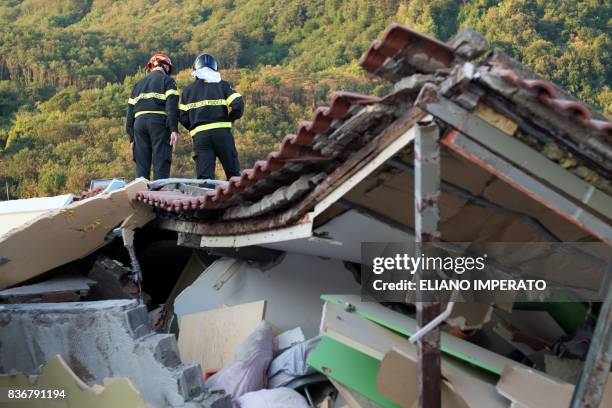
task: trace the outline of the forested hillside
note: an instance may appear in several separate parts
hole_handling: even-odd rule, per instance
[[[612,3],[606,0],[183,0],[0,0],[0,198],[6,198],[6,184],[11,198],[81,191],[91,178],[118,176],[132,178],[133,168],[124,129],[124,115],[129,88],[144,74],[143,68],[152,51],[167,51],[181,70],[176,80],[181,88],[191,80],[188,68],[194,56],[203,50],[218,56],[224,76],[246,97],[246,114],[234,129],[243,168],[266,155],[318,104],[324,104],[333,91],[341,89],[378,94],[385,92],[386,86],[363,73],[355,63],[372,39],[377,38],[390,22],[399,22],[447,41],[462,27],[474,27],[496,45],[606,114],[612,114],[612,68],[610,63]],[[173,164],[172,176],[194,176],[190,139],[184,131]]]

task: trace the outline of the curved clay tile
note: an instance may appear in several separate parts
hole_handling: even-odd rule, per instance
[[[300,123],[296,134],[290,134],[285,136],[278,151],[270,152],[265,160],[256,161],[251,169],[244,169],[239,176],[232,177],[226,185],[218,185],[215,189],[200,196],[193,197],[174,191],[144,191],[137,193],[136,199],[165,210],[178,212],[212,208],[217,208],[236,194],[243,191],[269,176],[273,172],[282,170],[286,161],[294,160],[309,161],[322,160],[321,156],[311,150],[316,135],[328,131],[334,119],[341,119],[346,116],[353,105],[367,105],[381,102],[382,98],[349,92],[336,92],[332,97],[330,107],[318,107],[313,114],[312,121],[304,121]]]
[[[539,101],[544,104],[565,113],[573,116],[581,123],[586,126],[609,135],[612,131],[612,122],[601,120],[592,119],[592,113],[590,109],[582,103],[573,100],[569,100],[556,97],[558,93],[553,84],[547,81],[540,79],[526,79],[521,77],[512,70],[502,70],[500,75],[513,83],[517,86],[526,90],[536,93]]]
[[[385,31],[381,40],[374,40],[360,59],[359,64],[367,71],[371,73],[376,73],[384,64],[387,58],[395,58],[405,47],[410,46],[410,53],[417,54],[425,54],[429,59],[434,60],[447,67],[451,65],[455,58],[454,51],[452,47],[433,38],[422,34],[407,27],[401,24],[393,23]]]
[[[554,107],[577,117],[582,123],[586,123],[591,117],[591,112],[587,107],[580,103],[574,101],[552,98],[547,101]]]

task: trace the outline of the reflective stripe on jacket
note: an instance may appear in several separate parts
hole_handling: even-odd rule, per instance
[[[178,105],[179,93],[177,89],[176,83],[173,78],[159,71],[154,71],[134,85],[128,103],[128,107],[126,121],[126,130],[131,142],[133,139],[133,133],[134,121],[136,117],[146,114],[158,114],[167,116],[167,124],[170,131],[174,132],[178,132]]]
[[[211,129],[224,128],[231,128],[233,122],[241,117],[244,111],[244,101],[242,96],[233,90],[229,83],[223,80],[217,83],[210,83],[200,79],[196,79],[184,89],[182,93],[179,108],[179,120],[190,132],[192,136],[199,132]]]

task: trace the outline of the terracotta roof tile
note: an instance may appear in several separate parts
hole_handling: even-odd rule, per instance
[[[269,177],[272,173],[286,170],[285,164],[293,162],[310,163],[328,159],[312,148],[316,140],[325,139],[333,130],[334,120],[345,119],[354,105],[365,105],[389,102],[377,97],[347,92],[337,92],[333,96],[329,107],[319,107],[314,111],[311,121],[305,121],[300,123],[295,134],[285,135],[278,151],[271,152],[266,159],[255,162],[253,168],[244,170],[239,176],[231,178],[226,185],[219,185],[215,189],[198,196],[190,196],[174,191],[142,191],[137,194],[137,199],[159,208],[176,212],[223,208],[236,204],[233,197]],[[389,59],[395,59],[399,64],[389,64],[398,72],[389,74],[378,74],[390,79],[411,71],[429,73],[441,68],[447,68],[459,62],[452,47],[439,41],[398,24],[392,24],[387,29],[380,40],[373,41],[360,61],[362,67],[372,73],[384,72],[383,68]],[[545,80],[524,78],[514,70],[503,68],[502,77],[520,87],[533,93],[543,105],[574,115],[579,122],[596,130],[607,133],[609,138],[612,131],[612,123],[595,117],[586,105],[564,98],[551,83]]]
[[[255,162],[253,168],[244,170],[240,176],[232,177],[227,185],[219,185],[213,190],[199,196],[190,196],[174,191],[142,191],[137,194],[137,200],[147,203],[158,208],[176,212],[221,208],[235,195],[243,191],[269,176],[273,172],[282,170],[287,162],[313,162],[330,159],[321,155],[312,149],[315,136],[329,130],[334,120],[344,118],[352,106],[372,104],[382,102],[381,98],[349,92],[336,92],[332,98],[330,106],[317,108],[313,115],[312,121],[305,121],[300,124],[296,133],[285,136],[278,151],[269,153],[266,159]]]
[[[612,122],[593,118],[593,115],[589,107],[577,101],[565,99],[559,96],[555,86],[549,82],[541,79],[525,79],[512,70],[509,69],[501,71],[501,76],[522,88],[534,92],[541,103],[557,110],[563,111],[575,117],[578,121],[584,125],[601,132],[607,133],[609,137],[612,136]]]
[[[78,201],[93,197],[103,192],[106,188],[106,186],[100,186],[93,189],[90,189],[82,191],[79,195],[74,196],[73,201]]]
[[[455,59],[454,51],[452,47],[435,39],[420,33],[400,24],[393,23],[389,26],[384,33],[381,40],[374,40],[360,60],[360,65],[367,71],[371,73],[377,73],[383,66],[388,58],[394,58],[401,54],[410,55],[424,55],[432,62],[437,62],[432,66],[449,67]],[[426,71],[433,72],[433,70],[425,69]]]
[[[399,24],[391,24],[385,31],[380,40],[374,40],[360,60],[360,65],[370,73],[376,73],[381,70],[388,59],[404,58],[403,64],[412,66],[427,73],[431,61],[436,61],[439,65],[449,67],[456,62],[455,52],[451,46]],[[595,118],[589,107],[579,102],[563,98],[552,83],[542,79],[534,79],[524,78],[512,69],[507,69],[504,74],[505,78],[522,88],[536,93],[541,103],[554,109],[562,111],[574,116],[583,125],[612,136],[612,122],[606,120]]]

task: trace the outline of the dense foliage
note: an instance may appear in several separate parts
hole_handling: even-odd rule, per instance
[[[152,51],[167,50],[179,67],[179,88],[190,81],[188,66],[195,55],[204,50],[216,55],[224,69],[222,73],[246,98],[248,112],[236,127],[235,134],[243,168],[264,157],[318,104],[324,104],[335,89],[381,94],[387,86],[365,75],[355,63],[370,41],[378,36],[390,22],[398,21],[447,41],[462,27],[472,27],[484,34],[491,42],[602,111],[612,113],[610,52],[612,42],[609,32],[612,9],[610,1],[595,0],[221,0],[0,0],[0,197],[5,197],[7,188],[12,198],[81,191],[90,179],[115,176],[131,178],[133,171],[124,124],[126,97],[133,83],[144,74],[142,68]],[[173,176],[194,176],[189,137],[185,131],[174,159]]]

